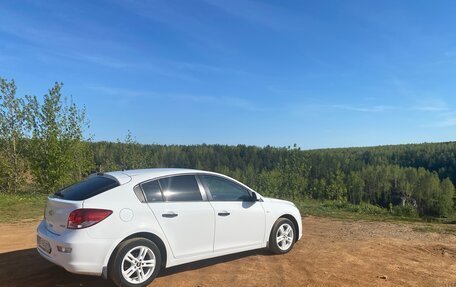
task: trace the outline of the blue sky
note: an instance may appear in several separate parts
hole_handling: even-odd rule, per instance
[[[197,144],[206,143],[286,146],[296,143],[303,148],[339,147],[444,141],[456,140],[456,1],[348,1],[266,1],[228,0],[227,1],[159,1],[0,1],[0,76],[17,81],[19,95],[30,94],[42,96],[55,81],[64,82],[64,94],[73,97],[78,104],[86,106],[94,140],[114,140],[124,137],[129,129],[140,143],[180,144]]]

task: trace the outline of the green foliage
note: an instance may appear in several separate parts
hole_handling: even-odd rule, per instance
[[[300,210],[303,216],[310,216],[308,215],[330,217],[344,219],[354,219],[377,220],[385,220],[406,219],[404,218],[393,215],[383,208],[366,203],[362,203],[358,205],[345,202],[340,202],[329,200],[302,199],[295,202],[295,203]],[[408,217],[407,220],[415,220],[415,219]]]
[[[214,145],[144,145],[137,143],[129,130],[124,141],[93,143],[82,135],[89,127],[84,108],[79,108],[72,100],[68,101],[62,95],[62,84],[56,83],[42,99],[27,95],[24,100],[15,97],[16,87],[13,81],[2,80],[0,99],[0,192],[16,192],[34,185],[41,191],[47,193],[53,192],[65,185],[78,181],[92,171],[108,171],[126,169],[165,167],[195,168],[214,171],[229,175],[245,183],[264,195],[288,199],[295,201],[321,200],[319,208],[332,212],[336,210],[346,212],[375,215],[380,214],[391,216],[451,217],[454,213],[456,169],[456,143],[386,146],[382,147],[331,149],[303,151],[296,146],[286,148]]]
[[[140,145],[136,143],[128,143],[126,139],[125,143],[100,142],[91,144],[98,166],[110,166],[115,170],[127,165],[136,168],[170,167],[199,168],[224,173],[244,182],[264,195],[289,199],[295,201],[309,198],[325,200],[333,200],[344,203],[358,204],[367,203],[400,214],[439,216],[449,216],[453,211],[453,201],[454,187],[449,179],[440,179],[439,175],[423,168],[405,167],[394,164],[389,164],[382,154],[377,155],[381,160],[369,153],[368,163],[364,162],[366,155],[362,152],[357,159],[348,153],[343,153],[346,158],[333,153],[333,150],[303,151],[296,147],[276,148],[267,147],[263,148],[240,145],[236,146],[210,145],[183,146],[179,145]],[[141,155],[140,160],[131,154]],[[125,162],[131,158],[131,163]]]
[[[261,192],[265,195],[267,195],[273,197],[279,197],[282,195],[281,191],[282,187],[281,185],[282,175],[279,171],[275,170],[271,171],[265,171],[259,174],[258,177],[258,182],[256,186],[251,186],[253,187],[257,190],[261,190]]]
[[[402,217],[415,218],[419,217],[419,215],[417,209],[413,206],[408,204],[403,206],[399,205],[397,206],[392,206],[392,207],[390,211],[392,215]]]
[[[21,184],[25,177],[26,166],[26,162],[23,155],[24,149],[25,120],[24,107],[24,100],[16,97],[16,86],[14,80],[8,81],[0,77],[0,141],[1,145],[0,154],[0,190],[16,193],[19,189]]]
[[[130,130],[128,130],[127,134],[123,142],[123,144],[119,139],[117,142],[122,144],[119,144],[118,161],[122,170],[135,169],[139,168],[142,164],[141,163],[141,154],[139,153],[140,147],[139,143],[133,138]]]
[[[80,179],[88,174],[92,165],[92,161],[91,152],[87,143],[83,141],[83,130],[88,127],[85,115],[85,109],[80,109],[71,101],[69,104],[63,99],[61,94],[62,84],[56,83],[44,97],[42,105],[36,97],[27,96],[28,124],[32,134],[29,155],[33,174],[40,190],[47,192],[54,191],[62,187]]]
[[[350,173],[347,178],[347,179],[348,201],[353,204],[358,204],[362,202],[365,185],[365,183],[363,179],[359,173],[357,172],[350,172]]]
[[[455,188],[452,182],[447,178],[445,178],[440,184],[440,190],[436,195],[435,202],[437,203],[436,206],[437,208],[436,213],[438,216],[442,216],[449,217],[453,213],[453,209],[454,205],[453,199],[455,192]]]
[[[292,147],[288,147],[286,156],[280,161],[280,165],[278,165],[280,172],[281,176],[280,181],[282,183],[278,192],[279,197],[291,198],[292,201],[298,198],[304,197],[307,186],[308,168],[308,164],[306,164],[306,160],[303,154],[296,144]],[[251,182],[247,178],[246,182]],[[252,170],[254,168],[250,165]]]

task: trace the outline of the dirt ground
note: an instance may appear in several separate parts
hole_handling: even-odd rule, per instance
[[[175,267],[162,271],[159,277],[149,286],[332,286],[456,286],[456,235],[418,232],[412,229],[418,224],[353,221],[342,221],[324,218],[306,217],[303,221],[304,235],[291,252],[283,256],[271,255],[265,250],[254,251],[207,260]],[[35,230],[38,220],[13,224],[0,224],[0,286],[112,286],[109,282],[96,277],[71,274],[41,258],[35,250]]]

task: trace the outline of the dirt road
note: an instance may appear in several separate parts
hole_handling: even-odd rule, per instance
[[[323,218],[307,217],[303,219],[304,235],[289,254],[282,256],[274,256],[265,251],[255,251],[183,265],[166,270],[149,286],[336,286],[456,286],[456,235],[418,232],[414,231],[415,224],[406,223],[402,224],[392,223],[352,221],[341,221]],[[109,282],[95,277],[71,274],[39,257],[35,249],[35,228],[38,222],[32,221],[13,224],[0,224],[0,286],[112,286]]]

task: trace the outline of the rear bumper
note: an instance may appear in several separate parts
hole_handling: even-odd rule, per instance
[[[37,228],[37,235],[43,239],[49,242],[51,249],[49,253],[37,246],[38,253],[44,258],[53,263],[62,267],[70,272],[79,274],[96,275],[101,275],[103,270],[103,264],[113,240],[105,239],[94,239],[88,236],[87,232],[84,230],[72,230],[60,235],[55,234],[47,230],[45,222],[43,220]],[[57,248],[57,246],[72,248],[71,253],[66,253],[60,252]]]

